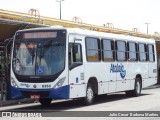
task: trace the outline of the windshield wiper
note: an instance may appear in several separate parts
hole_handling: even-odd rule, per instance
[[[44,55],[44,47],[42,48],[41,46],[40,51],[40,63],[41,65],[41,60]]]
[[[49,40],[49,42],[48,40],[46,45],[43,43],[41,43],[40,47],[37,48],[40,48],[40,52],[39,59],[40,59],[39,62],[40,60],[39,66],[41,64],[41,60],[44,55],[44,54],[49,48],[52,44],[51,45],[52,41],[53,40]]]
[[[33,47],[32,50],[32,66],[34,61],[35,56],[34,51],[35,51]]]
[[[35,50],[34,46],[32,49],[27,47],[28,44],[29,46],[29,43],[25,40],[24,40],[26,47],[27,48],[29,52],[32,57],[32,66],[34,61],[35,55],[35,51],[34,48]]]

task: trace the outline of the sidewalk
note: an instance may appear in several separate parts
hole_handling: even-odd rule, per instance
[[[34,99],[24,98],[26,99],[13,100],[6,100],[4,101],[0,100],[0,107],[5,106],[9,106],[14,105],[18,104],[16,105],[20,104],[29,103],[32,103],[36,101]]]
[[[35,100],[34,99],[24,98],[26,99],[12,100],[8,100],[4,101],[0,100],[0,107],[5,106],[15,105],[18,104],[31,103],[35,102]],[[160,88],[160,85],[155,85],[148,87],[142,89],[144,90],[149,89],[153,89]]]

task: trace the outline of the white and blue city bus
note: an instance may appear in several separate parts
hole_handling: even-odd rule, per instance
[[[12,99],[25,98],[34,98],[38,99],[42,105],[49,105],[53,99],[72,99],[81,98],[87,105],[92,104],[96,95],[125,91],[127,96],[140,96],[142,87],[143,88],[157,83],[157,61],[155,40],[129,36],[127,35],[120,35],[87,30],[76,28],[50,27],[39,28],[20,30],[15,33],[11,60],[11,95]]]

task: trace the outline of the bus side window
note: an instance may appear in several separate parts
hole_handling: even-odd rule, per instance
[[[127,42],[118,40],[117,42],[116,40],[116,47],[117,53],[116,51],[117,55],[116,53],[117,57],[117,61],[126,61],[127,56],[126,52],[127,54],[126,49],[126,43]]]
[[[102,57],[103,61],[106,61],[104,62],[109,61],[114,61],[115,60],[114,49],[114,41],[110,39],[102,39],[101,43],[102,45]]]
[[[142,62],[146,62],[147,60],[147,53],[146,44],[144,43],[139,43],[138,48],[139,46],[139,61]]]
[[[150,44],[148,46],[148,58],[149,62],[154,62],[155,60],[155,59],[154,46]]]
[[[138,61],[137,47],[137,44],[134,42],[129,42],[127,43],[128,53],[128,61],[132,61],[130,62],[134,61]]]
[[[100,39],[98,38],[86,37],[86,41],[85,39],[86,43],[86,57],[88,62],[97,62],[101,61],[101,54]]]

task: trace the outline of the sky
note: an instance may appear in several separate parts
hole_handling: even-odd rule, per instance
[[[160,34],[160,0],[64,0],[62,3],[62,19],[68,20],[72,20],[72,18],[76,16],[77,17],[81,18],[82,22],[91,24],[103,26],[103,24],[112,23],[116,29],[117,28],[131,30],[134,28],[138,28],[140,32],[146,33],[147,31],[147,25],[144,23],[150,23],[148,26],[149,34],[153,34],[155,32],[159,32]],[[56,0],[0,0],[0,9],[9,10],[26,13],[32,8],[40,10],[39,11],[41,16],[53,17],[54,18],[59,18],[60,11],[59,2],[56,2]]]

